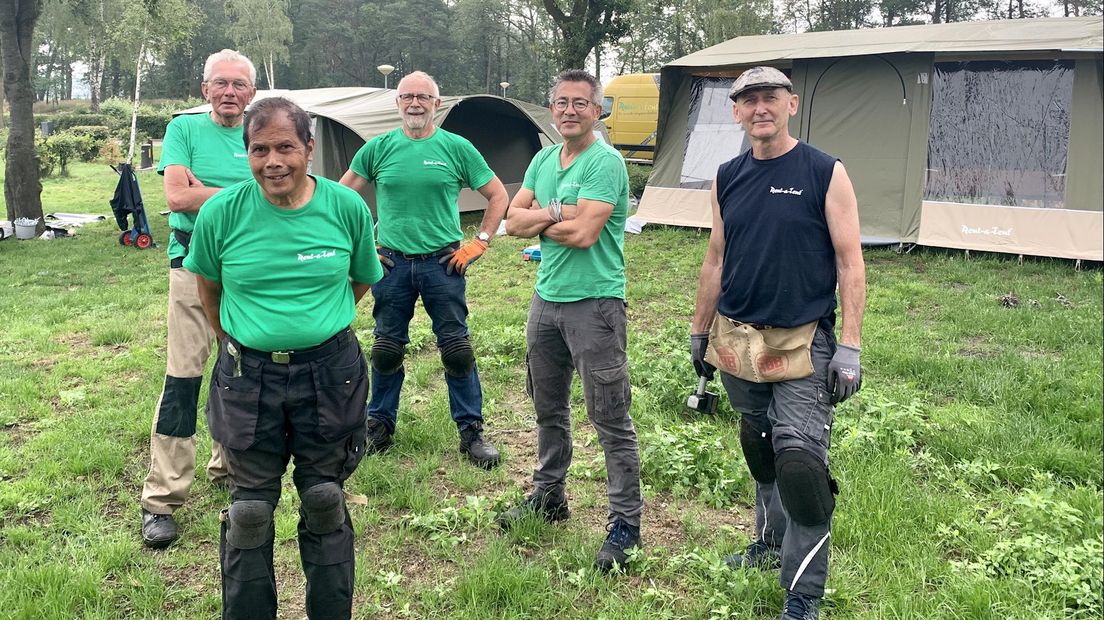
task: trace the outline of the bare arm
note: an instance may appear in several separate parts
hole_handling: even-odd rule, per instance
[[[574,209],[569,205],[563,205],[563,221],[553,224],[544,230],[543,235],[548,237],[565,246],[580,249],[587,249],[596,243],[614,208],[613,204],[587,199],[580,199]]]
[[[723,222],[721,217],[716,187],[716,179],[714,179],[711,195],[712,215],[712,229],[710,233],[708,246],[699,275],[699,283],[691,329],[692,334],[706,333],[710,331],[715,315],[721,287],[721,275],[725,246]]]
[[[826,220],[836,256],[836,264],[842,314],[841,343],[854,347],[860,347],[861,333],[866,294],[865,268],[861,247],[857,199],[851,182],[842,163],[836,162],[826,198],[825,209]]]
[[[351,188],[358,192],[362,191],[368,186],[368,181],[350,169],[346,171],[339,181],[341,184]]]
[[[188,168],[182,165],[170,165],[165,168],[163,183],[166,200],[169,210],[175,212],[196,213],[206,200],[218,192],[222,188],[204,186],[191,172]]]
[[[203,309],[209,323],[220,341],[225,338],[225,333],[221,326],[220,317],[220,306],[221,302],[222,286],[220,282],[210,280],[200,275],[196,274],[199,295]]]
[[[531,238],[540,234],[554,222],[546,209],[539,208],[535,201],[535,196],[533,190],[522,187],[510,203],[510,208],[507,215],[506,226],[507,234],[521,238]]]
[[[499,224],[506,213],[508,202],[508,193],[499,178],[496,176],[477,190],[488,202],[480,227],[480,231],[486,233],[493,239],[498,229]]]
[[[354,295],[354,303],[359,303],[359,302],[371,288],[371,284],[367,284],[354,281],[351,281],[352,290]]]

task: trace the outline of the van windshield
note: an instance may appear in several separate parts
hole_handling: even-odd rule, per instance
[[[606,95],[603,99],[603,103],[602,105],[603,111],[599,119],[604,119],[611,115],[613,108],[614,102],[614,98]]]

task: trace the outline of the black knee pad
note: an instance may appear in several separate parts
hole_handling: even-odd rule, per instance
[[[314,534],[324,535],[336,531],[345,522],[345,507],[344,494],[341,486],[333,481],[312,486],[300,495],[302,511],[307,529]]]
[[[233,502],[227,513],[227,525],[226,540],[228,544],[235,548],[245,550],[258,548],[273,541],[273,516],[275,507],[269,502],[258,500],[243,500]]]
[[[373,368],[379,372],[388,375],[393,374],[399,370],[402,366],[404,355],[405,345],[399,342],[387,338],[377,337],[374,342],[371,349],[371,360]]]
[[[196,434],[197,403],[201,387],[202,377],[184,378],[179,378],[166,375],[164,385],[155,432],[163,435],[186,438]]]
[[[838,491],[835,481],[831,479],[824,463],[820,458],[802,449],[791,448],[781,451],[776,458],[777,484],[779,495],[788,514],[794,521],[807,526],[818,526],[827,523],[831,517],[835,506],[835,495]]]
[[[474,351],[467,336],[450,340],[439,346],[442,363],[447,374],[456,377],[465,377],[470,374],[475,365]]]
[[[758,482],[765,484],[773,483],[776,479],[775,459],[771,433],[755,429],[746,420],[742,418],[740,430],[740,443],[750,472],[753,478]]]

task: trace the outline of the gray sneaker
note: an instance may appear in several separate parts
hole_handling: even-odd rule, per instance
[[[759,540],[748,545],[743,553],[733,554],[725,558],[725,562],[729,567],[734,569],[745,568],[763,570],[776,570],[781,568],[781,553],[779,549],[768,545],[765,541]]]
[[[161,549],[167,547],[178,538],[178,530],[176,522],[171,514],[156,514],[142,509],[142,536],[144,544],[148,547],[155,549]]]
[[[780,620],[819,620],[819,612],[820,598],[791,591],[788,591]]]

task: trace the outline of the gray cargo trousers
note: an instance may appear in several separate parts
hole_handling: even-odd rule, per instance
[[[527,322],[527,391],[533,400],[538,428],[538,465],[534,472],[534,494],[554,500],[563,499],[567,473],[572,457],[570,397],[573,374],[577,371],[582,380],[588,416],[596,430],[605,455],[610,523],[619,518],[634,526],[639,526],[643,503],[640,482],[640,461],[636,434],[629,412],[631,397],[626,348],[627,315],[625,302],[618,298],[595,298],[563,303],[546,301],[534,293]]]

